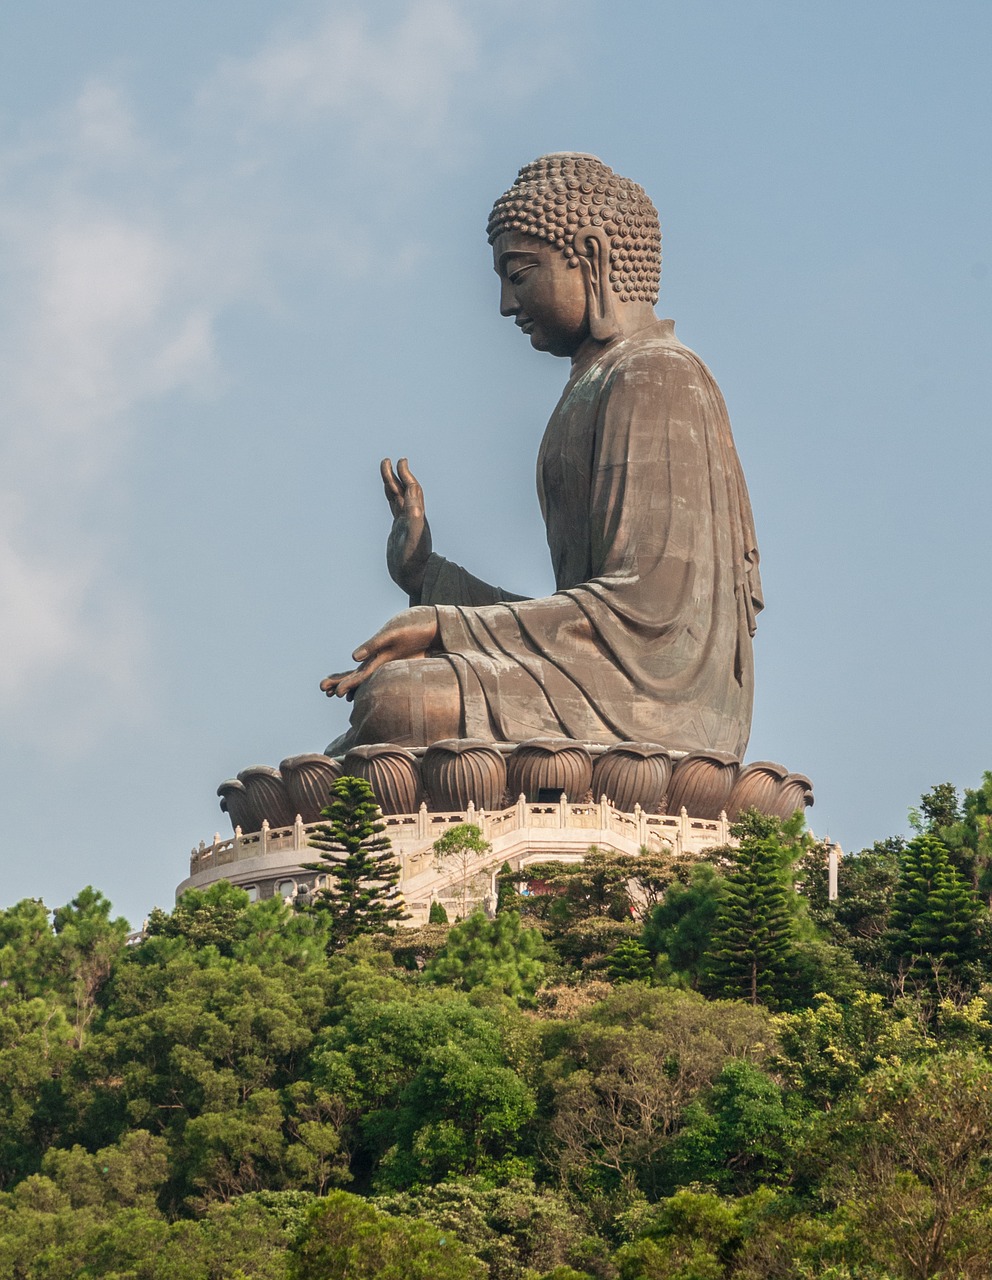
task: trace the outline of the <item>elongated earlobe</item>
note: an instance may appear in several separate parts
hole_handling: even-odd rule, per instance
[[[589,333],[595,340],[605,343],[619,336],[620,330],[615,311],[615,296],[609,281],[609,243],[604,235],[596,229],[585,227],[575,241],[576,256],[583,273],[587,298]]]

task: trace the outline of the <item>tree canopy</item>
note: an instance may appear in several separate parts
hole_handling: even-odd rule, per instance
[[[318,866],[330,879],[326,900],[298,911],[278,898],[258,901],[223,881],[154,913],[137,941],[100,893],[88,887],[53,913],[33,899],[0,910],[0,1275],[32,1280],[77,1276],[124,1280],[306,1280],[311,1277],[483,1280],[985,1280],[992,1248],[992,931],[983,879],[991,777],[962,796],[942,784],[922,798],[912,839],[889,838],[841,863],[839,900],[825,894],[825,852],[799,825],[745,814],[735,846],[683,864],[660,858],[632,874],[632,861],[592,849],[583,863],[527,869],[542,892],[518,894],[519,873],[504,867],[496,913],[398,931],[395,886],[374,800],[350,779],[331,796]]]

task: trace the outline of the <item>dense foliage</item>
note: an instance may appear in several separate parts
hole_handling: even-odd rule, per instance
[[[992,935],[988,905],[992,774],[962,799],[945,783],[923,796],[911,841],[886,840],[841,864],[839,901],[828,901],[826,853],[801,827],[748,815],[736,830],[741,843],[689,864],[658,854],[632,860],[593,850],[581,865],[534,867],[528,893],[504,867],[494,920],[477,913],[450,926],[439,911],[425,927],[382,932],[396,898],[367,798],[340,787],[321,870],[366,859],[366,871],[333,876],[329,893],[295,911],[278,899],[256,902],[228,884],[186,893],[172,912],[155,911],[136,946],[104,897],[90,888],[53,913],[30,899],[0,912],[0,1276],[21,1280],[212,1280],[417,1280],[927,1280],[986,1277],[992,1270]]]

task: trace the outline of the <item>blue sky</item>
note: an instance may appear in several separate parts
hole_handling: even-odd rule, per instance
[[[514,591],[543,595],[553,583],[533,485],[537,444],[568,370],[501,320],[484,228],[490,205],[525,161],[550,150],[589,150],[645,186],[660,210],[664,242],[661,311],[711,367],[725,392],[755,509],[767,605],[758,629],[756,714],[748,759],[774,758],[814,778],[813,828],[852,849],[906,829],[906,809],[935,781],[975,786],[992,761],[990,534],[992,9],[985,3],[721,3],[396,0],[392,3],[39,3],[6,8],[0,45],[0,647],[0,795],[4,825],[4,902],[39,895],[52,907],[93,882],[134,922],[171,899],[193,844],[224,827],[214,788],[241,767],[323,747],[344,726],[345,708],[322,698],[316,685],[403,602],[384,571],[388,517],[376,471],[380,456],[406,453],[424,485],[437,549]]]

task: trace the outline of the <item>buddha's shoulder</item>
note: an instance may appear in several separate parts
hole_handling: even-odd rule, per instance
[[[615,382],[649,374],[655,377],[710,377],[709,372],[700,357],[677,338],[673,320],[660,320],[619,343],[609,363],[610,380]]]

